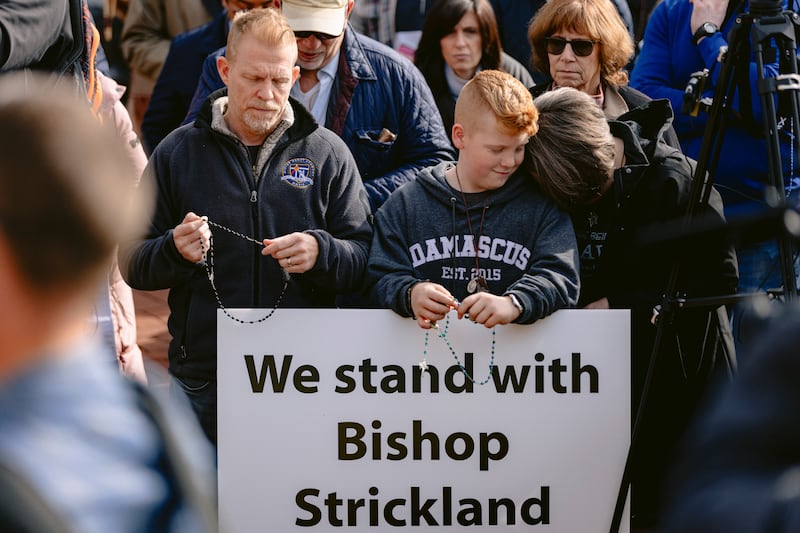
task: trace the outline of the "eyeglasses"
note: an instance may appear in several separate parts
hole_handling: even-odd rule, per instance
[[[594,44],[600,41],[596,41],[581,39],[569,40],[558,37],[545,37],[546,50],[549,54],[558,55],[562,54],[567,44],[571,44],[570,45],[574,54],[579,57],[584,57],[589,56],[593,52]]]
[[[313,31],[295,31],[294,34],[296,38],[301,39],[306,39],[312,36],[316,37],[320,41],[325,41],[337,38],[340,35],[333,35],[325,33]]]

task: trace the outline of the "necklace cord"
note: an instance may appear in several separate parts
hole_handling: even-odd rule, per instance
[[[467,222],[473,244],[473,248],[475,252],[475,265],[476,271],[475,276],[478,276],[480,270],[478,256],[478,244],[476,241],[475,235],[473,231],[468,203],[461,183],[457,163],[455,166],[455,174],[460,194],[465,207]],[[482,211],[478,236],[478,242],[482,235],[482,231],[485,214],[488,205],[485,204]]]
[[[446,318],[444,328],[436,336],[444,341],[460,370],[470,382],[484,385],[491,380],[495,366],[496,330],[492,327],[491,356],[489,366],[488,373],[485,379],[479,382],[474,379],[460,360],[447,335],[450,321],[449,313]],[[471,222],[469,207],[460,178],[457,163],[454,168],[459,191],[465,208],[467,223],[472,241],[475,254],[475,279],[479,278],[480,269],[479,264],[477,243]],[[430,330],[426,330],[425,332],[422,368],[427,369],[427,357],[430,335]],[[487,200],[483,205],[479,227],[478,240],[480,240],[482,234],[486,211],[489,205]],[[454,236],[456,231],[455,216],[455,198],[451,197],[452,215],[453,221],[452,221]]]
[[[453,238],[454,248],[457,236],[456,233],[456,203],[457,201],[455,197],[451,196],[450,198],[451,210],[451,229]],[[451,266],[453,274],[451,277],[450,290],[451,294],[455,294],[456,273],[456,253],[451,253]]]

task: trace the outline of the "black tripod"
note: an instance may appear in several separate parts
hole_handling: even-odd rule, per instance
[[[800,79],[798,75],[795,40],[800,19],[796,13],[782,10],[781,0],[750,0],[750,12],[737,15],[728,38],[728,48],[720,51],[719,82],[715,90],[693,180],[689,203],[681,226],[688,235],[698,209],[708,203],[721,151],[724,131],[732,111],[731,107],[738,84],[745,120],[755,123],[749,97],[750,35],[754,49],[759,76],[758,87],[763,117],[763,132],[767,142],[768,180],[766,202],[774,209],[784,210],[786,202],[781,157],[776,99],[788,113],[780,122],[794,135],[792,149],[797,153],[800,122],[798,118]],[[611,533],[619,531],[630,484],[630,472],[633,454],[637,447],[643,416],[665,329],[670,327],[678,311],[691,307],[714,307],[731,304],[754,296],[748,293],[709,298],[685,299],[676,291],[682,262],[676,261],[672,267],[662,302],[656,309],[653,322],[657,328],[638,408],[634,421],[630,442],[610,529]],[[787,302],[797,300],[790,231],[782,231],[777,238],[784,298]],[[779,76],[765,78],[763,66],[776,60],[769,57],[773,41],[778,52]],[[699,98],[702,91],[696,88],[697,80],[693,80],[687,90]],[[732,354],[728,354],[728,367],[733,370]],[[735,13],[745,4],[742,0]]]

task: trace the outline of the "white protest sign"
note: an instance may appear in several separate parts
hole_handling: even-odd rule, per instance
[[[425,334],[412,319],[404,319],[387,310],[336,310],[282,309],[262,324],[239,324],[218,313],[218,443],[221,531],[229,533],[312,531],[385,531],[404,527],[457,531],[534,530],[568,532],[608,532],[630,438],[630,340],[628,311],[564,310],[532,325],[495,327],[494,371],[486,386],[466,380],[446,342],[433,329],[428,338],[427,371],[421,371]],[[489,376],[492,331],[451,314],[446,337],[459,360],[479,383]],[[263,317],[264,310],[230,310],[243,321]]]

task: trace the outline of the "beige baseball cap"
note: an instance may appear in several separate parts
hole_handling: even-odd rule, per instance
[[[344,28],[347,12],[348,0],[282,0],[282,11],[293,31],[311,31],[324,33],[337,36],[341,34]]]

